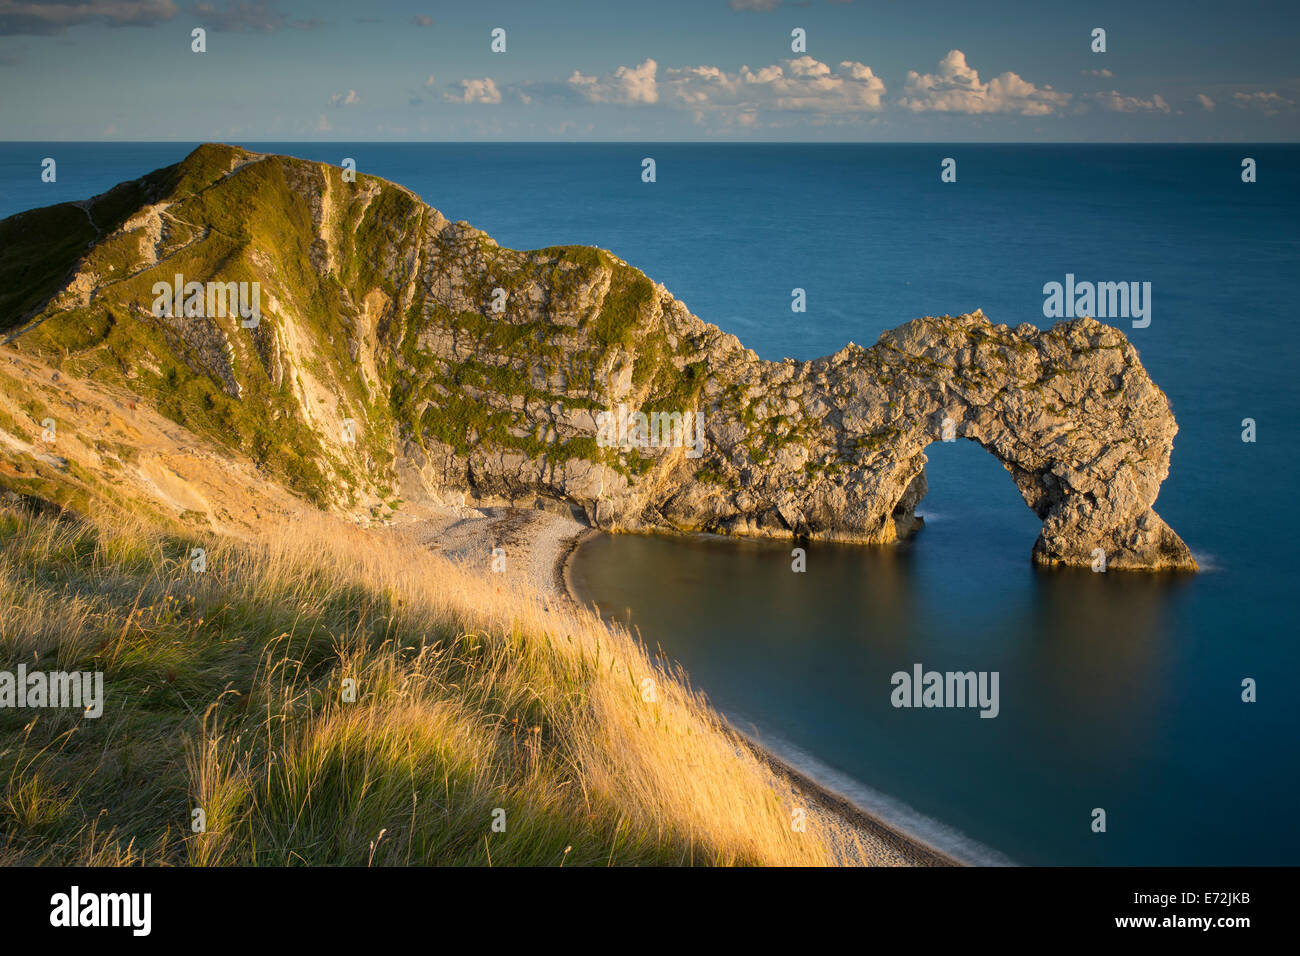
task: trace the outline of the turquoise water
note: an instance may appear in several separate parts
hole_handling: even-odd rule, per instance
[[[809,546],[807,574],[791,573],[788,546],[598,537],[578,552],[573,570],[582,590],[615,617],[630,615],[646,640],[681,663],[718,704],[837,770],[1022,862],[1170,864],[1300,863],[1294,796],[1299,782],[1295,586],[1297,423],[1295,284],[1300,275],[1300,149],[1294,146],[640,145],[259,144],[260,148],[357,166],[411,187],[452,219],[466,218],[512,248],[586,242],[608,248],[662,282],[700,316],[735,334],[765,358],[815,358],[919,315],[984,309],[993,321],[1044,325],[1042,284],[1065,278],[1153,283],[1152,324],[1143,330],[1117,319],[1170,399],[1181,429],[1157,510],[1186,540],[1206,570],[1192,579],[1035,572],[1028,560],[1037,525],[997,462],[971,443],[932,446],[925,529],[912,545],[891,551]],[[88,195],[183,157],[188,144],[8,144],[0,144],[0,214]],[[1000,715],[981,720],[973,710],[892,708],[890,675],[920,662],[928,669],[1000,672]],[[39,182],[42,157],[58,159],[59,182]],[[790,313],[791,288],[807,289],[808,314]],[[939,182],[940,159],[957,159],[958,183]],[[1258,183],[1240,182],[1242,157],[1257,159]],[[656,158],[658,183],[640,182],[642,157]],[[1258,681],[1258,703],[1240,702],[1244,677]],[[1244,417],[1258,422],[1258,442],[1240,441]],[[1107,833],[1090,832],[1095,807],[1107,810]]]

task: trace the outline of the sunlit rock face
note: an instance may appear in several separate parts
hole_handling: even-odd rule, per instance
[[[0,223],[15,266],[5,271],[0,323],[13,345],[56,361],[69,372],[128,389],[169,417],[248,456],[273,479],[327,508],[365,513],[390,499],[564,501],[608,531],[664,530],[890,544],[916,529],[915,507],[925,493],[925,447],[936,441],[974,440],[1000,460],[1044,526],[1031,554],[1038,564],[1157,570],[1196,568],[1188,548],[1151,508],[1168,470],[1176,424],[1169,405],[1122,332],[1084,317],[1041,330],[992,324],[983,314],[917,319],[886,333],[869,349],[852,344],[815,361],[763,361],[733,337],[699,319],[663,287],[607,251],[586,247],[509,251],[466,223],[452,223],[405,188],[363,174],[350,181],[334,166],[205,145],[184,161],[80,204],[33,211]],[[237,315],[157,315],[153,289],[180,276],[188,283],[257,283],[262,310],[253,328]]]
[[[719,339],[707,355],[711,374],[703,391],[710,450],[698,461],[679,460],[664,468],[685,476],[680,480],[649,482],[645,492],[630,491],[628,504],[596,516],[611,526],[637,527],[662,522],[682,529],[881,543],[895,541],[915,528],[914,509],[925,493],[925,446],[941,440],[974,440],[1000,460],[1044,526],[1032,555],[1042,565],[1104,566],[1116,569],[1196,569],[1188,548],[1151,508],[1168,470],[1176,424],[1165,396],[1146,373],[1123,333],[1087,318],[1049,328],[996,326],[978,312],[966,316],[917,319],[883,335],[871,349],[850,345],[830,357],[809,362],[765,362]],[[747,399],[734,407],[727,398],[741,388]],[[688,480],[692,471],[710,480]]]

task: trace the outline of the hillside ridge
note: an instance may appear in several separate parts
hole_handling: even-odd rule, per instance
[[[608,251],[571,245],[528,251],[507,250],[466,222],[451,222],[405,187],[319,163],[209,143],[182,161],[87,201],[30,211],[0,222],[0,242],[13,251],[0,271],[0,327],[12,348],[97,386],[125,390],[181,426],[250,460],[265,477],[324,509],[384,521],[401,502],[553,502],[579,510],[593,526],[613,531],[671,530],[870,543],[895,543],[919,526],[914,510],[926,491],[924,449],[934,441],[972,439],[999,459],[1044,527],[1031,553],[1041,565],[1096,566],[1099,550],[1108,569],[1195,570],[1189,549],[1152,508],[1168,469],[1177,423],[1124,333],[1085,317],[1047,328],[995,325],[982,314],[917,318],[883,334],[869,349],[852,344],[815,361],[767,361],[693,314],[663,287]],[[187,283],[255,286],[261,307],[256,322],[230,314],[159,315],[155,287],[179,276]]]

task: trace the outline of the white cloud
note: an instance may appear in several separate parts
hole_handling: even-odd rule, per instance
[[[1196,99],[1199,104],[1207,111],[1214,111],[1216,104],[1210,97],[1203,93],[1201,94],[1197,94]]]
[[[655,60],[648,58],[636,67],[621,66],[611,74],[600,77],[585,75],[575,70],[566,83],[587,101],[595,103],[615,103],[624,105],[641,104],[652,104],[658,102],[658,90],[656,78],[657,64]]]
[[[732,74],[714,66],[667,69],[665,83],[673,102],[697,110],[734,108],[750,114],[755,110],[804,111],[815,113],[839,113],[881,110],[885,84],[864,64],[845,60],[835,69],[807,55],[754,70],[747,66]],[[751,125],[757,120],[749,118],[744,125]]]
[[[985,83],[980,82],[979,72],[966,62],[966,54],[958,50],[949,50],[948,55],[939,61],[939,73],[919,73],[909,69],[899,105],[916,113],[932,111],[942,113],[1018,113],[1023,116],[1045,116],[1070,103],[1070,93],[1058,93],[1049,86],[1036,86],[1014,73],[1005,73]]]
[[[499,104],[502,100],[501,93],[492,77],[478,79],[465,79],[452,84],[460,92],[444,94],[444,99],[449,102],[469,104]]]
[[[1081,75],[1105,78],[1109,78],[1113,77],[1112,71],[1103,67],[1102,69],[1087,70],[1081,71]]]
[[[1267,115],[1275,115],[1284,109],[1295,106],[1294,102],[1284,97],[1279,92],[1267,92],[1260,91],[1251,93],[1237,92],[1233,94],[1233,101],[1240,107],[1260,110]]]
[[[730,7],[734,10],[769,11],[776,9],[781,4],[782,0],[730,0]]]
[[[1140,97],[1123,95],[1114,90],[1095,94],[1094,98],[1100,107],[1109,111],[1126,113],[1149,112],[1170,113],[1170,107],[1160,94],[1154,94],[1150,99],[1144,99]]]
[[[432,89],[435,85],[435,78],[434,74],[429,74],[423,84],[426,89]]]
[[[321,113],[315,126],[316,131],[328,131],[332,129],[332,127],[324,113]]]
[[[349,89],[346,94],[338,93],[333,94],[330,98],[329,103],[330,107],[336,107],[356,105],[361,104],[361,98],[354,89]]]

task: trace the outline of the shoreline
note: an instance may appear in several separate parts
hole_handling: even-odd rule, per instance
[[[888,822],[793,766],[755,738],[741,730],[727,715],[723,714],[728,726],[746,741],[752,750],[776,776],[785,779],[813,805],[839,819],[880,846],[899,860],[894,865],[916,867],[963,867],[971,864],[956,858]]]
[[[776,752],[771,745],[762,743],[755,734],[744,731],[735,718],[714,707],[726,724],[775,775],[787,781],[813,805],[837,817],[880,850],[891,865],[928,867],[974,865],[974,861],[963,860],[875,813],[794,765],[792,760]],[[579,598],[571,579],[570,566],[572,557],[583,542],[602,532],[574,521],[579,530],[561,542],[553,557],[553,572],[559,597],[578,607],[588,607]]]
[[[812,806],[846,824],[882,865],[919,866],[1015,865],[1008,859],[850,778],[842,775],[794,747],[759,738],[757,727],[746,730],[747,720],[712,707],[738,738],[774,775],[790,784]],[[566,511],[538,506],[522,507],[516,502],[478,502],[468,505],[434,505],[404,526],[423,544],[461,564],[487,571],[491,569],[494,548],[504,548],[508,563],[506,577],[517,579],[545,598],[579,608],[595,609],[580,599],[571,576],[571,559],[584,542],[603,533]],[[892,804],[890,814],[866,804]],[[922,835],[924,829],[946,839],[933,841]],[[911,828],[900,822],[900,818],[912,822]],[[850,793],[861,790],[858,799]]]
[[[568,539],[555,560],[554,571],[558,591],[562,598],[579,607],[583,606],[577,597],[575,588],[572,582],[570,572],[571,559],[583,542],[601,533],[598,529],[588,526]]]

